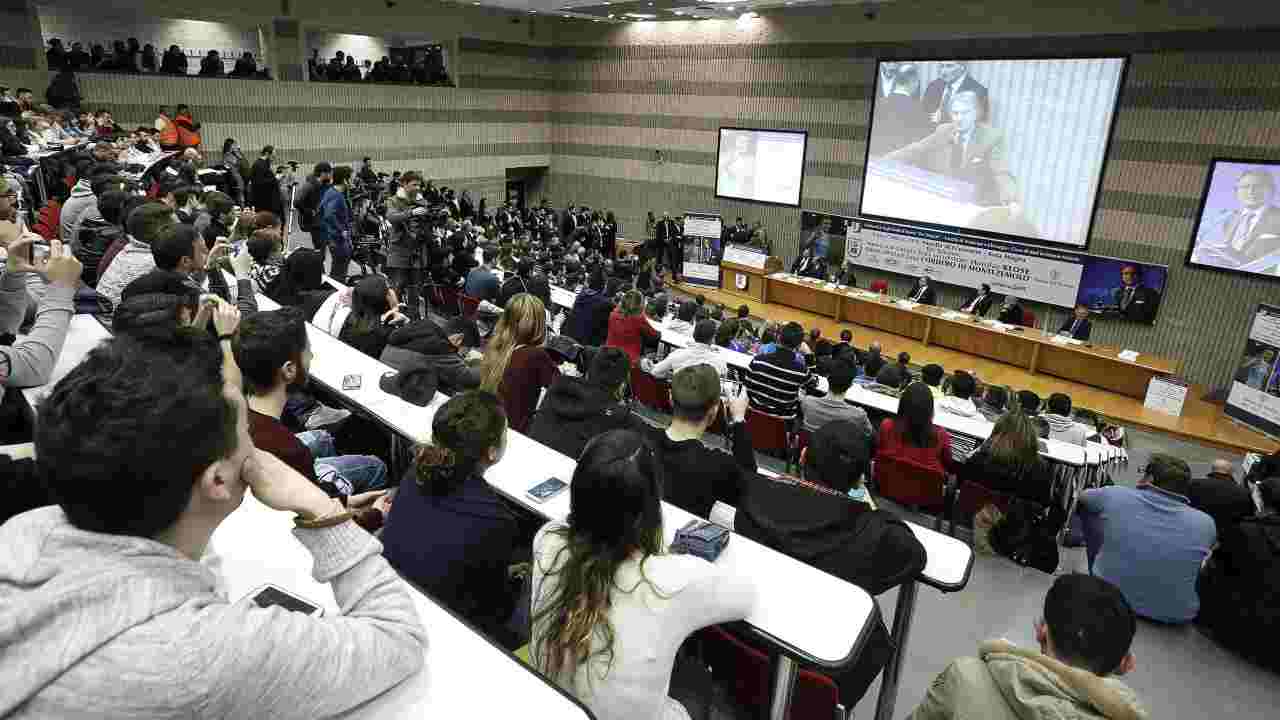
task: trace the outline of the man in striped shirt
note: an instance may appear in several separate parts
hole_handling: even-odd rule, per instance
[[[751,406],[759,411],[780,416],[791,417],[797,415],[800,393],[807,389],[816,388],[818,378],[813,373],[806,362],[803,351],[804,330],[798,323],[792,322],[783,327],[777,347],[771,352],[756,356],[748,367],[747,386]]]

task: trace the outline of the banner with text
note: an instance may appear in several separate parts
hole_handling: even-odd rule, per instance
[[[1025,299],[1063,307],[1072,307],[1075,303],[1084,268],[1089,256],[1085,254],[966,236],[953,233],[870,220],[858,219],[846,224],[845,262],[855,265],[911,276],[929,275],[934,281],[975,289],[986,282],[996,294],[1010,294]]]
[[[1269,436],[1280,438],[1280,351],[1280,307],[1259,304],[1253,319],[1243,355],[1236,367],[1223,414]]]
[[[720,267],[722,220],[720,215],[711,213],[685,212],[684,223],[683,267],[681,275],[686,282],[716,287],[720,284]]]

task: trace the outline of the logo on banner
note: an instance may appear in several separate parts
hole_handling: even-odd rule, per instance
[[[862,251],[862,244],[860,236],[847,236],[846,242],[847,250],[846,250],[848,258],[857,258],[861,257]]]
[[[748,286],[748,276],[741,273],[735,273],[735,287],[741,291],[745,291]]]

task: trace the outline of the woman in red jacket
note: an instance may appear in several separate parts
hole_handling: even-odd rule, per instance
[[[955,472],[956,464],[952,457],[950,436],[946,430],[933,424],[934,408],[933,396],[927,385],[918,381],[910,384],[902,393],[896,417],[884,419],[881,423],[876,457],[908,461],[914,464],[931,468],[940,473]]]
[[[605,346],[621,348],[630,357],[633,367],[639,362],[645,338],[656,338],[661,335],[650,323],[644,312],[644,297],[639,291],[631,290],[626,293],[619,307],[611,313],[609,320],[608,334]]]
[[[521,433],[526,431],[543,389],[550,386],[559,374],[558,366],[543,346],[546,333],[546,309],[540,299],[528,293],[519,293],[509,300],[489,342],[483,359],[481,373],[481,388],[497,395],[503,406],[511,429]]]

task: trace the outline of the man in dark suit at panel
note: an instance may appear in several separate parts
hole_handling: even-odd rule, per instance
[[[972,293],[966,301],[957,308],[960,311],[976,315],[981,317],[985,317],[993,302],[994,298],[991,292],[991,288],[989,284],[983,283],[978,291]]]
[[[1150,323],[1154,320],[1161,298],[1159,291],[1143,285],[1139,268],[1135,265],[1129,264],[1121,268],[1121,286],[1111,290],[1112,303],[1120,315],[1135,322]]]
[[[1243,172],[1236,181],[1235,190],[1240,209],[1223,211],[1215,221],[1205,224],[1192,261],[1229,268],[1241,268],[1280,251],[1280,208],[1271,204],[1276,189],[1275,180],[1271,173],[1257,168]],[[1250,270],[1275,274],[1274,268],[1280,264],[1279,260]]]
[[[793,263],[791,270],[792,274],[802,277],[813,278],[827,280],[828,265],[826,258],[818,256],[815,251],[817,247],[809,243]]]
[[[1077,340],[1088,341],[1091,333],[1091,323],[1089,319],[1089,308],[1082,303],[1075,306],[1073,317],[1066,319],[1058,331],[1058,335],[1066,335]]]
[[[963,92],[973,92],[979,102],[978,108],[984,121],[989,118],[989,106],[988,89],[972,77],[968,72],[967,64],[962,62],[949,61],[942,63],[941,76],[929,83],[922,100],[922,108],[931,123],[936,126],[953,122],[951,103],[955,96]]]
[[[1002,323],[1019,326],[1023,325],[1024,317],[1024,312],[1019,300],[1016,296],[1006,295],[1003,303],[999,312],[998,319]]]
[[[936,305],[936,292],[928,275],[922,275],[917,281],[915,286],[909,295],[909,299],[915,302],[926,305]]]
[[[971,184],[974,188],[973,203],[983,206],[1006,206],[1011,216],[1021,216],[1017,185],[1010,170],[1004,133],[999,129],[979,120],[981,99],[974,93],[966,91],[957,94],[951,101],[953,122],[943,123],[929,136],[884,156],[888,160],[900,161]]]

